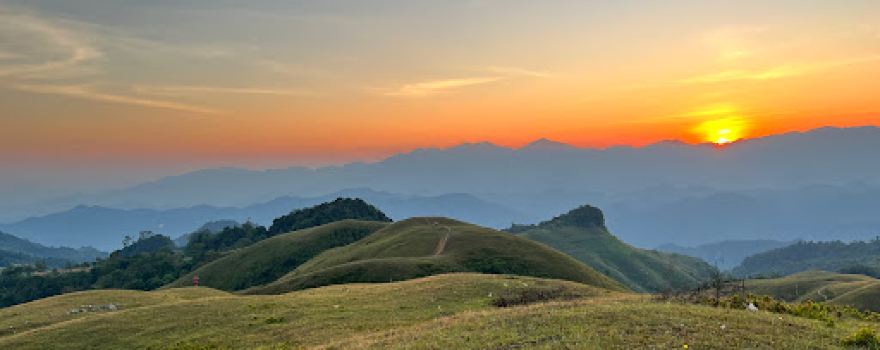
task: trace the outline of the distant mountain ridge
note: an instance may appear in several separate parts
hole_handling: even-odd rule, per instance
[[[665,244],[657,247],[657,250],[667,252],[681,254],[699,258],[724,270],[730,269],[738,265],[745,259],[753,255],[771,250],[788,246],[795,243],[794,241],[754,240],[740,240],[736,241],[725,241],[705,244],[693,247],[685,247],[672,244]]]
[[[29,264],[39,262],[45,263],[51,267],[62,267],[67,264],[75,264],[88,261],[92,261],[96,258],[108,256],[108,255],[93,248],[80,248],[76,249],[67,247],[50,247],[39,244],[0,231],[0,267],[7,266],[13,264]]]
[[[124,236],[147,230],[170,235],[176,237],[193,232],[206,223],[219,220],[249,221],[268,226],[276,218],[291,211],[329,201],[339,197],[358,197],[375,204],[394,219],[402,219],[423,215],[443,215],[463,220],[472,220],[479,224],[498,227],[507,225],[520,215],[515,210],[465,194],[447,194],[436,196],[416,196],[395,194],[364,189],[352,189],[315,197],[302,197],[284,196],[262,203],[240,208],[203,205],[165,210],[149,209],[134,209],[130,210],[95,206],[78,206],[70,210],[41,217],[30,218],[13,224],[0,225],[0,229],[40,242],[73,246],[92,245],[107,250],[113,250],[119,247]]]
[[[708,144],[691,145],[679,143],[662,142],[644,147],[578,148],[547,140],[540,140],[519,149],[502,147],[486,142],[461,145],[446,149],[426,148],[396,155],[376,163],[356,163],[318,168],[293,167],[285,169],[249,170],[230,168],[208,169],[165,178],[126,189],[72,199],[70,201],[122,208],[143,207],[161,208],[191,206],[207,203],[218,206],[244,206],[281,195],[316,196],[348,188],[365,188],[396,193],[432,195],[451,193],[501,193],[556,190],[617,192],[676,183],[720,189],[732,189],[820,184],[837,184],[855,181],[880,181],[880,163],[874,150],[880,148],[880,128],[869,126],[854,128],[821,128],[805,132],[796,132],[740,141],[720,149]],[[234,187],[235,191],[219,190]]]
[[[293,208],[317,204],[334,196],[359,197],[374,203],[394,219],[431,215],[445,216],[490,227],[507,227],[511,222],[532,223],[585,202],[604,208],[607,223],[622,240],[641,247],[655,247],[662,244],[696,245],[724,240],[772,239],[783,241],[802,239],[868,239],[880,229],[880,220],[871,208],[880,206],[880,137],[880,128],[871,126],[852,128],[825,128],[745,140],[720,148],[709,144],[693,145],[672,141],[642,147],[578,148],[548,140],[538,140],[517,150],[486,143],[469,143],[446,149],[420,149],[373,163],[355,163],[311,169],[303,167],[257,171],[232,168],[210,169],[165,178],[123,190],[59,200],[46,205],[61,207],[86,203],[108,208],[161,210],[164,217],[180,208],[203,221],[221,219],[245,220],[249,217],[261,224]],[[42,242],[69,245],[80,241],[55,241],[63,236],[19,224],[0,225],[2,229]],[[150,228],[159,230],[156,225],[174,226],[173,219],[149,220]],[[370,189],[374,195],[339,193],[346,188]],[[195,228],[192,223],[166,233],[178,235]],[[198,216],[199,209],[208,203],[210,215]],[[223,211],[227,208],[249,208],[245,210]],[[123,232],[105,235],[107,240]],[[269,197],[279,200],[264,203]]]

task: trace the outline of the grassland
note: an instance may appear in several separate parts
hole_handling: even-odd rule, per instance
[[[567,254],[636,291],[660,292],[694,288],[711,277],[715,269],[699,259],[682,255],[641,249],[628,245],[609,233],[605,226],[602,212],[596,208],[584,206],[538,225],[522,226],[514,232],[521,236],[547,245]]]
[[[880,280],[865,275],[844,274],[822,271],[808,271],[779,278],[746,280],[746,290],[750,293],[760,295],[767,295],[787,301],[801,301],[810,300],[840,305],[848,305],[863,310],[880,311]]]
[[[152,292],[94,291],[64,295],[0,310],[3,328],[18,327],[16,333],[0,333],[0,349],[123,348],[182,349],[229,348],[495,348],[502,349],[525,348],[681,348],[686,344],[691,348],[760,348],[827,349],[841,348],[841,340],[865,324],[846,321],[831,327],[814,320],[765,312],[719,309],[704,306],[656,302],[650,296],[617,292],[566,281],[496,275],[449,274],[393,283],[337,285],[278,295],[252,296],[235,295],[206,288],[172,289]],[[110,303],[122,305],[118,310],[68,314],[69,310],[85,304],[102,305]],[[525,300],[525,306],[497,307],[497,300]]]
[[[279,235],[256,243],[250,246],[236,250],[182,277],[169,286],[174,287],[191,286],[194,275],[199,275],[201,285],[229,291],[240,290],[274,281],[325,250],[352,243],[386,226],[385,222],[371,221],[343,220],[329,224]]]
[[[614,290],[623,290],[623,286],[570,257],[542,244],[506,233],[446,218],[414,218],[389,225],[359,241],[349,245],[328,250],[301,265],[292,272],[265,286],[246,290],[251,294],[273,294],[326,285],[365,282],[391,282],[450,272],[475,272],[495,274],[508,274],[563,279]]]

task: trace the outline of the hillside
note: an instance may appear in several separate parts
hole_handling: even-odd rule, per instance
[[[655,302],[640,296],[613,292],[566,281],[494,275],[450,274],[393,283],[330,286],[280,295],[262,296],[231,295],[206,288],[190,288],[145,292],[123,291],[94,291],[68,294],[0,310],[0,348],[14,349],[109,348],[163,348],[186,349],[223,348],[366,348],[448,349],[581,348],[596,349],[619,348],[734,348],[814,348],[833,349],[842,348],[840,339],[851,333],[858,325],[848,321],[829,328],[819,321],[785,315],[718,309],[703,306]],[[503,300],[516,301],[525,305],[521,307],[497,307]]]
[[[392,224],[353,244],[324,252],[273,283],[246,291],[253,294],[276,294],[289,291],[326,285],[360,282],[391,282],[450,272],[475,272],[495,274],[508,274],[563,279],[616,290],[624,289],[619,284],[571,258],[546,246],[498,231],[446,218],[414,218]]]
[[[543,243],[567,254],[636,291],[672,291],[692,288],[709,279],[714,270],[711,266],[699,259],[682,255],[657,252],[633,247],[621,241],[608,232],[602,211],[592,206],[583,206],[548,221],[535,225],[514,225],[508,231],[520,236]]]
[[[230,291],[239,290],[271,282],[296,268],[313,257],[328,249],[352,243],[386,226],[386,222],[371,221],[343,220],[321,226],[274,236],[233,252],[209,263],[182,277],[170,285],[174,287],[191,286],[194,276],[199,276],[200,285]]]
[[[658,251],[680,254],[699,258],[711,264],[716,265],[719,269],[726,270],[731,269],[739,265],[746,258],[753,255],[775,249],[784,247],[796,243],[792,241],[757,240],[730,240],[687,247],[674,244],[666,244],[656,247]]]
[[[763,276],[786,275],[809,270],[819,270],[865,274],[880,278],[880,238],[868,242],[860,241],[846,243],[838,241],[824,242],[801,242],[785,247],[764,252],[747,258],[731,272],[738,276]]]
[[[29,241],[7,233],[0,232],[0,267],[7,266],[13,263],[28,263],[43,262],[52,267],[62,267],[67,264],[76,264],[87,261],[91,261],[99,257],[105,257],[107,254],[92,248],[81,248],[77,249],[65,247],[49,247]]]
[[[850,274],[844,274],[821,271],[807,271],[779,278],[746,280],[745,284],[748,292],[757,295],[767,295],[787,301],[801,301],[810,300],[842,305],[848,305],[863,310],[880,311],[880,280],[869,276]]]
[[[198,205],[164,209],[137,208],[127,209],[126,205],[112,206],[88,206],[71,203],[71,208],[6,224],[0,224],[0,230],[17,233],[21,236],[44,244],[79,245],[92,245],[108,251],[118,249],[124,235],[148,230],[174,237],[180,237],[202,229],[205,223],[221,220],[225,222],[220,225],[227,226],[230,219],[241,223],[249,221],[269,227],[275,219],[292,211],[317,205],[340,198],[360,198],[379,208],[392,219],[404,219],[417,216],[444,216],[491,227],[501,227],[523,215],[499,204],[486,201],[469,194],[443,194],[424,196],[392,193],[359,188],[331,192],[314,196],[279,196],[276,188],[253,200],[254,204],[232,207],[217,206],[218,201],[207,201]],[[216,191],[223,198],[232,193],[221,191]],[[178,241],[179,246],[185,245],[187,237]],[[212,227],[216,230],[223,227]],[[213,205],[200,205],[206,203]]]

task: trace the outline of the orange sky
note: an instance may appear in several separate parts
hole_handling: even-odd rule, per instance
[[[830,2],[826,1],[674,1],[662,5],[645,0],[596,5],[580,1],[443,1],[415,3],[399,1],[281,4],[256,2],[249,6],[157,4],[118,5],[86,0],[74,7],[51,1],[6,1],[0,5],[0,159],[7,164],[20,162],[160,160],[190,164],[265,167],[371,160],[420,147],[446,147],[466,142],[488,141],[507,146],[519,146],[542,137],[581,146],[642,145],[669,139],[697,142],[713,141],[699,125],[714,120],[735,120],[744,138],[826,126],[880,125],[880,3],[873,1]]]

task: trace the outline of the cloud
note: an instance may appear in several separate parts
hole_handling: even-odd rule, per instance
[[[509,67],[491,66],[487,68],[487,71],[498,74],[502,75],[511,76],[522,76],[540,78],[547,78],[553,76],[549,73],[543,72],[530,70],[516,67]]]
[[[406,84],[395,88],[376,88],[372,89],[382,95],[394,97],[425,97],[451,91],[457,89],[493,83],[518,77],[544,78],[552,76],[548,73],[536,71],[515,67],[489,66],[489,67],[479,70],[490,74],[483,76],[460,78],[442,79],[418,82]]]
[[[436,80],[406,84],[394,89],[378,89],[382,95],[396,97],[424,97],[450,91],[456,89],[491,83],[505,79],[501,77],[472,77],[470,78],[463,78]]]
[[[20,84],[13,87],[19,90],[35,93],[57,95],[81,98],[91,100],[124,104],[194,113],[201,114],[219,114],[223,112],[205,107],[189,105],[176,102],[104,93],[86,85],[38,85]]]
[[[306,97],[307,96],[315,96],[316,94],[312,92],[304,90],[293,90],[262,88],[247,88],[225,87],[199,86],[138,86],[134,88],[136,92],[147,94],[169,96],[181,96],[197,94],[232,94],[255,95],[292,96]]]
[[[9,39],[16,37],[30,37],[39,39],[38,45],[31,44],[24,53],[17,49],[15,54],[19,59],[24,58],[30,62],[42,62],[40,63],[19,63],[4,65],[0,65],[0,76],[8,76],[24,78],[47,73],[60,73],[77,67],[102,56],[101,52],[86,41],[75,31],[30,15],[0,11],[0,29],[9,34]]]
[[[727,70],[719,72],[695,76],[679,80],[675,83],[688,85],[693,84],[706,84],[721,83],[737,81],[762,81],[780,79],[801,76],[846,66],[861,64],[871,63],[880,61],[880,55],[871,55],[867,56],[831,61],[796,64],[787,64],[760,70]]]

